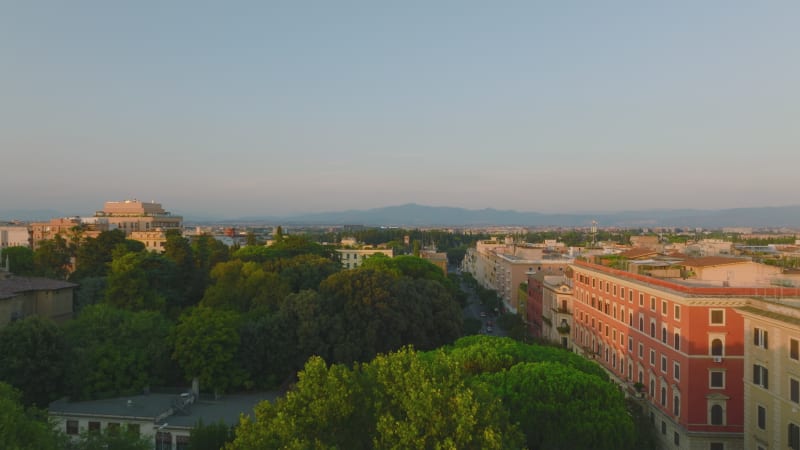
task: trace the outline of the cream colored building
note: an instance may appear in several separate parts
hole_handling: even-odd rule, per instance
[[[336,251],[339,256],[343,268],[348,269],[353,269],[358,267],[369,257],[377,254],[381,254],[391,258],[393,255],[393,249],[336,249]]]
[[[115,225],[129,236],[134,232],[161,231],[166,231],[170,229],[182,230],[182,217],[173,215],[163,209],[162,204],[153,202],[149,203],[133,200],[126,200],[121,202],[106,202],[102,211],[97,211],[94,217],[106,219],[109,224]]]
[[[573,320],[572,311],[573,294],[572,285],[572,280],[564,275],[545,275],[543,282],[544,289],[543,294],[543,305],[546,310],[545,314],[549,314],[551,320],[550,324],[544,323],[545,337],[551,341],[560,345],[565,348],[571,348],[572,345],[570,335]]]
[[[744,367],[744,415],[745,419],[744,448],[756,450],[800,449],[800,299],[785,300],[754,300],[748,305],[737,309],[744,318]]]
[[[0,227],[0,249],[10,247],[20,246],[23,247],[30,247],[30,233],[27,226],[19,225],[4,225]]]
[[[468,272],[485,288],[495,290],[501,299],[506,310],[515,313],[525,310],[525,298],[519,295],[521,284],[527,281],[529,274],[544,271],[556,274],[563,273],[567,266],[574,261],[573,257],[565,255],[551,245],[541,244],[515,244],[512,239],[506,238],[502,243],[498,240],[484,241],[477,241],[475,249],[468,249],[461,269]]]

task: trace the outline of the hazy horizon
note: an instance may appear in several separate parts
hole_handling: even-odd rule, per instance
[[[91,214],[106,202],[129,199],[154,200],[176,214],[232,217],[265,216],[366,209],[406,204],[551,213],[661,209],[715,209],[796,205],[800,104],[800,59],[794,57],[800,32],[796,24],[800,3],[707,2],[645,5],[627,0],[608,4],[429,2],[235,2],[222,4],[139,2],[129,3],[32,1],[0,6],[0,94],[0,168],[0,210],[52,209],[69,214]]]

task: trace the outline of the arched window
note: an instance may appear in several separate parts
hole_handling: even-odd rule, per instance
[[[723,356],[723,343],[721,339],[717,338],[716,338],[712,340],[711,347],[711,355],[714,356]]]
[[[640,316],[639,321],[639,329],[642,333],[643,331],[643,326],[644,320],[643,322],[643,317]]]
[[[667,331],[666,327],[662,327],[662,342],[665,343],[667,342]]]
[[[679,332],[675,332],[674,337],[674,346],[675,350],[680,350],[680,336]]]
[[[722,406],[716,404],[712,406],[710,412],[710,420],[712,425],[724,425],[723,416],[723,410]]]
[[[680,397],[677,395],[675,395],[673,401],[673,412],[675,416],[680,416]]]
[[[655,338],[656,331],[655,324],[654,322],[651,322],[650,327],[650,336],[654,338]]]
[[[666,387],[662,386],[661,389],[661,404],[662,406],[666,406],[667,400],[667,392]]]

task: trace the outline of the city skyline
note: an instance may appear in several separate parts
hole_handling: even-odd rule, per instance
[[[795,183],[800,131],[791,120],[800,116],[800,60],[792,58],[800,33],[795,25],[800,5],[781,1],[762,7],[744,2],[656,5],[616,2],[612,5],[556,5],[509,2],[491,8],[476,2],[380,4],[356,2],[198,4],[193,2],[116,4],[90,3],[25,2],[1,7],[0,44],[4,68],[0,73],[0,146],[3,150],[0,180],[0,209],[54,209],[70,213],[91,213],[108,200],[152,199],[179,214],[228,216],[263,215],[283,216],[313,212],[359,210],[411,203],[465,208],[547,212],[607,211],[684,208],[713,209],[797,204]]]

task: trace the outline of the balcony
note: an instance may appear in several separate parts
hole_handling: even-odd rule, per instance
[[[567,324],[563,324],[557,327],[556,326],[557,331],[561,334],[569,334],[570,332],[570,326]]]

